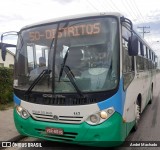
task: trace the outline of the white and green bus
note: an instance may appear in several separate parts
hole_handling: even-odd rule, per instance
[[[115,146],[121,144],[126,138],[132,129],[136,130],[140,119],[140,116],[147,104],[152,102],[153,96],[153,91],[155,86],[156,62],[157,57],[154,52],[144,39],[139,36],[133,29],[132,22],[119,13],[95,13],[89,14],[72,16],[50,20],[26,26],[18,32],[18,39],[16,49],[14,76],[14,100],[15,104],[14,113],[14,117],[15,125],[19,133],[26,136],[30,136],[53,141],[77,144],[103,147],[108,146]],[[5,50],[7,44],[1,43],[2,53],[3,59],[5,59]]]

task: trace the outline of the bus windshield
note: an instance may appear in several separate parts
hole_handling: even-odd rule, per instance
[[[22,30],[20,33],[17,45],[17,50],[15,62],[15,73],[14,88],[26,91],[33,83],[36,79],[43,71],[47,69],[49,73],[44,75],[39,82],[36,83],[32,90],[38,92],[70,93],[76,93],[78,89],[78,91],[85,92],[89,92],[104,91],[111,90],[116,88],[118,83],[119,65],[119,44],[118,23],[117,19],[113,17],[109,17],[97,18],[93,18],[87,19],[71,20],[41,25]]]

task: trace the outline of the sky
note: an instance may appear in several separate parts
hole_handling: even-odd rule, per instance
[[[0,35],[5,32],[10,31],[18,31],[24,26],[37,22],[49,19],[65,16],[76,14],[81,14],[93,12],[118,12],[122,13],[126,17],[133,21],[134,27],[138,32],[142,32],[142,29],[137,27],[146,26],[145,31],[151,33],[144,33],[144,37],[154,50],[160,57],[160,0],[4,0],[1,1],[0,18]]]

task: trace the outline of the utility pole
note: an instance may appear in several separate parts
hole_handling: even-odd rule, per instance
[[[138,28],[142,28],[142,32],[139,33],[143,33],[143,39],[144,37],[145,32],[146,33],[150,33],[150,31],[145,31],[146,28],[150,28],[150,26],[146,27],[147,26],[144,26],[140,27],[136,27]]]

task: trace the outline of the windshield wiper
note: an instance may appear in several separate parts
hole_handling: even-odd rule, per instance
[[[82,97],[83,97],[83,94],[78,87],[75,82],[73,77],[74,77],[73,73],[72,72],[68,66],[64,65],[63,68],[63,69],[68,77],[70,81],[76,90],[78,94]]]
[[[43,70],[33,82],[25,93],[25,95],[29,95],[32,90],[35,86],[42,78],[43,77],[45,77],[43,76],[48,74],[49,75],[51,71],[51,70],[46,69],[44,70]]]

